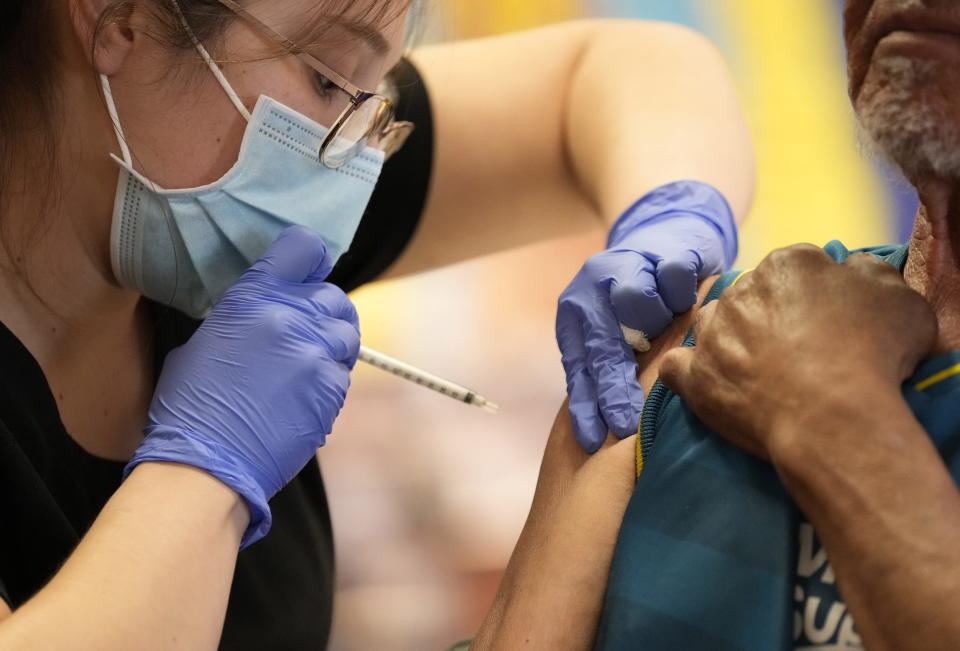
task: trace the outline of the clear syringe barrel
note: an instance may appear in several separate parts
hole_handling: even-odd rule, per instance
[[[474,405],[483,406],[488,402],[470,389],[457,384],[372,349],[362,346],[358,359],[375,367],[457,400]]]

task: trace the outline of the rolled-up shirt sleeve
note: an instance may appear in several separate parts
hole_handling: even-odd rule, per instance
[[[339,261],[328,280],[348,292],[363,284],[374,280],[399,258],[416,232],[427,200],[434,158],[434,134],[432,110],[426,86],[415,66],[405,58],[390,74],[396,93],[396,120],[413,122],[416,127],[404,145],[385,165],[379,181],[350,248]]]

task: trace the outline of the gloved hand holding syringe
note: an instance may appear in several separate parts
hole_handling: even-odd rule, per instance
[[[498,414],[499,406],[480,395],[474,391],[419,369],[413,366],[361,345],[358,360],[430,389],[467,404],[480,407],[493,414]]]

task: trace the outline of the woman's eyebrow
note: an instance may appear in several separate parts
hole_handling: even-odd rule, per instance
[[[295,43],[314,44],[322,43],[331,28],[339,28],[351,35],[359,38],[365,42],[376,55],[383,56],[389,52],[390,46],[387,40],[377,28],[370,23],[348,17],[324,16],[321,20],[317,20],[311,25],[305,26],[303,30],[292,39]]]

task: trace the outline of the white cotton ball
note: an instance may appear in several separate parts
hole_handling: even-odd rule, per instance
[[[651,346],[649,340],[643,331],[637,330],[621,324],[621,330],[627,343],[639,353],[644,353],[650,350]]]

